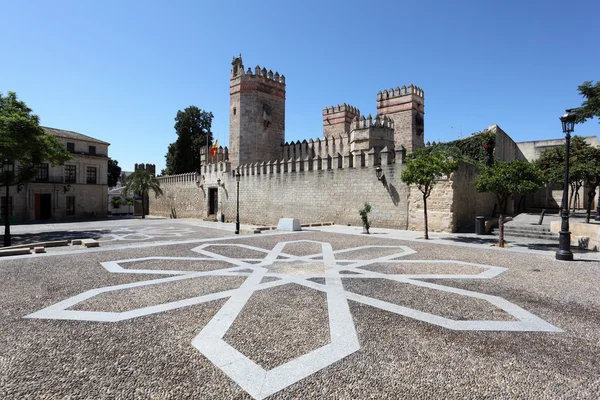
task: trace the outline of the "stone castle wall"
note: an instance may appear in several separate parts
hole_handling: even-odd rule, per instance
[[[395,154],[384,149],[379,155],[374,150],[362,154],[320,158],[257,163],[242,166],[237,170],[233,170],[230,163],[207,165],[202,174],[193,173],[158,178],[165,195],[158,198],[150,197],[150,214],[159,216],[185,218],[219,219],[222,213],[226,221],[234,221],[236,213],[236,171],[240,172],[240,222],[261,225],[276,225],[279,218],[298,218],[302,223],[329,222],[344,225],[360,225],[359,209],[368,201],[372,207],[370,217],[373,227],[419,230],[423,230],[423,213],[422,196],[416,187],[409,187],[400,181],[400,176],[403,166],[403,152],[399,151]],[[463,163],[460,168],[447,179],[439,181],[428,200],[429,230],[434,231],[454,232],[462,226],[472,225],[476,214],[490,215],[494,202],[493,196],[475,193],[472,183],[476,170]],[[210,191],[218,191],[218,214],[208,215]],[[378,182],[375,173],[375,167],[380,161],[383,169],[384,179]]]

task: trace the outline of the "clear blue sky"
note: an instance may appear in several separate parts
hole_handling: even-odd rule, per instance
[[[177,111],[193,104],[214,114],[213,131],[220,144],[228,144],[229,74],[232,57],[242,52],[245,67],[259,65],[284,74],[287,82],[286,141],[322,137],[322,107],[344,102],[358,107],[365,114],[376,112],[376,92],[412,82],[425,90],[425,141],[449,141],[498,123],[516,142],[563,137],[558,118],[566,109],[582,104],[576,89],[584,80],[600,80],[600,54],[598,50],[600,2],[596,0],[582,1],[379,1],[267,1],[20,1],[0,0],[0,13],[3,35],[0,68],[0,92],[14,91],[39,115],[44,126],[76,131],[110,142],[109,154],[125,170],[132,170],[134,162],[156,163],[158,171],[164,167],[168,144],[175,141],[174,120]],[[595,120],[576,126],[576,135],[600,135],[600,124]]]

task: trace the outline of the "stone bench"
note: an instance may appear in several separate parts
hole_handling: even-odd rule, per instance
[[[300,231],[302,230],[300,222],[298,219],[288,218],[280,218],[278,224],[277,228],[278,230],[287,231]]]

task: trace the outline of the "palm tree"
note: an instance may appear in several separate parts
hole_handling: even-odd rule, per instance
[[[145,218],[145,198],[149,195],[150,190],[154,191],[156,197],[163,194],[163,192],[157,179],[153,174],[145,170],[136,170],[134,173],[127,177],[126,185],[122,192],[124,196],[131,194],[141,194],[142,202],[142,218]]]

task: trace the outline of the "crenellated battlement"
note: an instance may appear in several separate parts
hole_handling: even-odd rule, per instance
[[[230,177],[234,179],[237,172],[242,176],[286,174],[327,170],[352,169],[374,167],[379,165],[386,166],[393,164],[404,164],[405,151],[403,148],[395,151],[385,147],[381,149],[372,148],[368,151],[356,151],[354,152],[346,151],[323,157],[319,155],[313,156],[302,156],[295,158],[286,158],[279,160],[266,161],[241,165],[229,171]],[[212,177],[213,180],[217,178]]]
[[[323,138],[339,137],[341,135],[348,135],[350,131],[352,122],[355,118],[360,117],[360,109],[344,103],[341,106],[338,104],[334,106],[324,108],[322,113],[323,121]]]
[[[255,66],[254,73],[250,67],[248,67],[247,71],[244,71],[244,66],[240,55],[237,59],[235,56],[232,62],[231,76],[231,80],[242,78],[246,81],[259,77],[272,81],[276,83],[285,84],[285,77],[282,73],[281,75],[277,72],[274,73],[270,70],[268,70],[264,67],[262,68],[258,65]]]
[[[365,119],[364,115],[359,118],[357,118],[352,122],[351,126],[351,130],[371,128],[372,127],[383,127],[388,128],[394,130],[394,121],[390,118],[384,115],[384,116],[377,115],[374,119],[370,114]]]
[[[361,111],[357,108],[352,106],[345,103],[344,102],[341,106],[338,104],[334,106],[326,107],[323,110],[323,115],[329,115],[340,112],[345,112],[351,115],[355,116],[359,116]]]
[[[319,156],[323,158],[336,155],[338,153],[342,154],[345,152],[350,151],[350,137],[348,134],[338,135],[339,136],[320,139],[321,138],[306,140],[288,143],[287,141],[281,148],[281,156],[283,159],[312,157],[311,158]]]
[[[182,174],[161,176],[157,177],[161,187],[168,185],[189,185],[196,184],[199,180],[199,174],[195,172],[191,173],[186,173]]]
[[[418,87],[411,84],[407,88],[406,86],[398,87],[397,85],[396,89],[390,88],[389,90],[379,91],[377,95],[377,101],[379,101],[396,98],[397,97],[404,96],[412,94],[424,99],[424,91]]]

